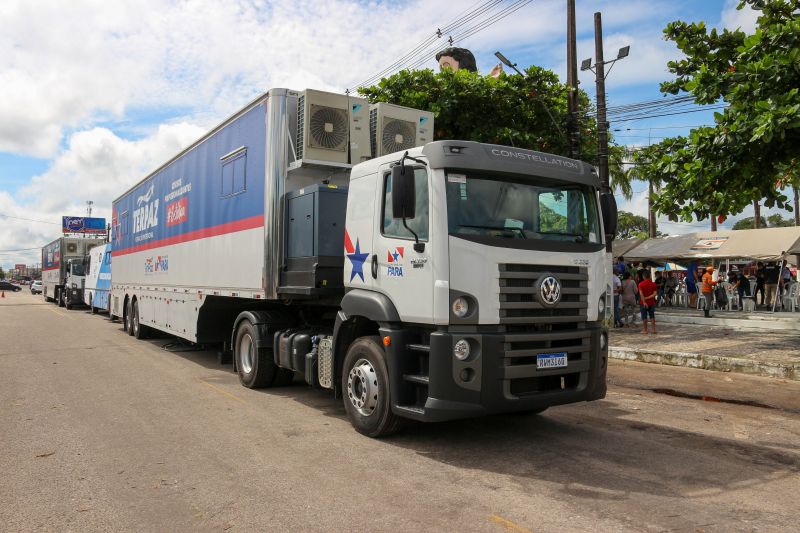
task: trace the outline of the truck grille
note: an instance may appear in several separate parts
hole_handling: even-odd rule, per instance
[[[520,325],[527,324],[548,324],[586,321],[588,305],[588,272],[586,268],[569,266],[512,264],[499,264],[499,293],[500,323]],[[549,273],[558,278],[561,283],[561,299],[554,307],[543,306],[535,297],[535,284],[541,276]]]
[[[563,391],[574,391],[585,385],[586,381],[580,377],[590,370],[591,332],[582,324],[587,320],[588,300],[588,269],[575,266],[529,265],[521,264],[499,264],[499,294],[500,324],[507,324],[507,332],[503,340],[503,375],[507,396],[528,397],[533,395]],[[552,307],[542,305],[535,296],[536,282],[545,274],[553,274],[561,283],[561,300]],[[536,362],[538,354],[567,352],[567,368],[549,369],[538,369]]]

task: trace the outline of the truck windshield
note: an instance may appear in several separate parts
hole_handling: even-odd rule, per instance
[[[85,271],[84,266],[82,263],[72,263],[71,266],[71,271],[72,275],[80,276],[84,276],[85,275]]]
[[[448,230],[451,235],[476,235],[515,239],[536,239],[591,243],[601,243],[595,189],[584,185],[528,177],[512,178],[484,173],[467,173],[447,172],[446,187],[448,218]]]

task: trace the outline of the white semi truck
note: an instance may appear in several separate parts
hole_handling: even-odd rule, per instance
[[[61,306],[70,309],[75,305],[83,305],[83,293],[85,282],[85,260],[91,250],[95,247],[104,244],[104,240],[96,238],[61,237],[42,247],[42,272],[43,296],[45,300],[54,302]]]
[[[371,149],[363,150],[365,122],[358,116],[369,104],[356,98],[328,94],[326,102],[308,103],[320,94],[273,88],[157,169],[113,202],[113,258],[111,314],[122,318],[126,332],[141,339],[154,329],[197,343],[224,343],[232,352],[235,371],[244,387],[282,386],[297,377],[342,397],[350,421],[358,432],[375,437],[395,432],[401,420],[438,421],[506,412],[538,412],[554,405],[600,399],[606,395],[608,284],[604,230],[611,230],[613,209],[604,218],[598,178],[592,166],[576,160],[520,149],[458,140],[428,142],[432,117],[419,111],[405,129],[391,124],[380,104],[371,108]],[[369,155],[405,145],[409,149],[369,159]]]

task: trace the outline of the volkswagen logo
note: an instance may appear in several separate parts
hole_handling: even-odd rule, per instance
[[[537,289],[536,294],[540,303],[546,306],[554,306],[561,300],[561,282],[554,276],[549,274],[545,274],[537,281],[536,285]]]

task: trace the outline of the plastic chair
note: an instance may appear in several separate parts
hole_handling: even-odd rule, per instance
[[[796,282],[791,284],[785,294],[782,298],[782,306],[785,311],[788,308],[792,313],[793,312],[800,307],[798,300],[798,285],[800,285]]]

